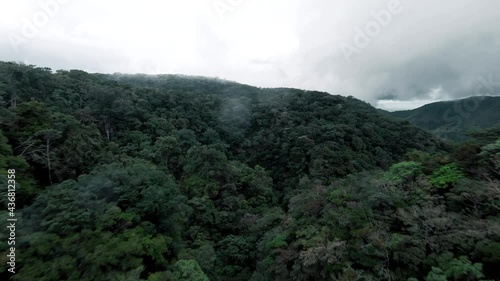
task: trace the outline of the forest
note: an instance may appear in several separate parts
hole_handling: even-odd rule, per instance
[[[66,71],[0,61],[0,186],[2,206],[0,213],[0,279],[23,281],[98,280],[197,281],[287,281],[338,280],[344,281],[397,280],[411,281],[480,280],[500,280],[500,128],[494,127],[470,132],[468,141],[460,143],[444,140],[404,120],[383,113],[359,99],[320,92],[285,88],[259,88],[219,79],[178,75],[91,74],[78,70]],[[7,185],[9,170],[15,170],[16,190],[15,212],[17,217],[15,274],[9,273],[8,217],[9,205]]]
[[[500,127],[500,96],[476,96],[478,95],[467,98],[449,101],[444,101],[432,103],[413,110],[399,111],[387,113],[392,115],[409,121],[417,126],[427,130],[440,137],[458,142],[472,141],[472,137],[468,135],[468,132],[480,129],[485,129],[495,127]]]

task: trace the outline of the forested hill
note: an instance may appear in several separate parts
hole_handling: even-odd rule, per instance
[[[404,119],[441,137],[459,141],[463,141],[467,140],[466,133],[474,130],[481,129],[500,127],[500,97],[480,96],[457,100],[432,103],[413,110],[392,112],[391,115]]]
[[[5,242],[0,245],[0,278],[25,281],[37,280],[232,280],[447,280],[474,280],[499,278],[500,228],[498,221],[500,134],[491,131],[476,133],[476,141],[465,146],[450,147],[434,139],[431,134],[404,121],[380,113],[370,105],[354,98],[294,89],[263,89],[217,79],[176,75],[116,75],[90,74],[79,70],[53,72],[49,69],[10,63],[0,63],[0,183],[2,193],[7,191],[7,170],[16,169],[16,215],[22,219],[17,228],[16,275],[9,274],[6,256],[10,250]],[[2,218],[7,216],[8,198],[2,195]],[[0,232],[0,239],[7,241],[6,232]],[[3,218],[0,227],[6,229]]]
[[[258,164],[266,168],[275,170],[277,176],[282,176],[284,181],[294,181],[303,173],[310,173],[323,180],[378,167],[387,168],[390,163],[399,159],[409,148],[434,149],[435,143],[430,135],[404,122],[394,121],[379,114],[369,105],[356,99],[292,89],[261,89],[213,79],[173,75],[154,76],[132,75],[108,75],[90,74],[80,71],[59,71],[53,75],[48,69],[9,64],[4,64],[2,68],[2,98],[10,110],[3,115],[4,134],[10,139],[12,146],[24,150],[23,140],[41,129],[55,130],[54,145],[65,143],[65,137],[76,137],[78,130],[83,130],[95,137],[89,144],[96,144],[95,153],[100,149],[109,153],[108,145],[118,145],[117,152],[149,160],[155,154],[155,145],[159,139],[174,142],[167,144],[181,150],[173,158],[182,157],[192,147],[205,147],[217,150],[232,158],[245,161],[252,166]],[[83,172],[82,166],[55,160],[50,175],[56,182]],[[17,120],[18,111],[27,112],[25,123],[31,131],[22,133]],[[181,177],[181,168],[176,161],[170,160],[172,172],[177,176]],[[43,163],[36,167],[36,171],[46,174]],[[48,176],[42,183],[47,184],[50,180]]]

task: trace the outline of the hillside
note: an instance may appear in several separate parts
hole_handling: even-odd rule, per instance
[[[15,209],[10,196],[2,196],[0,215],[23,218],[16,228],[16,275],[9,274],[8,256],[13,250],[5,243],[0,244],[0,279],[5,280],[149,280],[235,281],[306,280],[406,280],[474,280],[499,278],[500,248],[499,201],[500,135],[477,134],[477,141],[461,147],[449,147],[422,129],[382,113],[361,100],[319,92],[285,88],[264,89],[216,79],[178,75],[115,75],[91,74],[77,70],[54,72],[46,68],[0,62],[0,185],[3,194],[15,175]],[[7,232],[0,232],[0,239],[7,241]],[[0,228],[6,229],[7,221],[1,220]]]
[[[468,132],[479,129],[483,129],[496,127],[500,127],[500,97],[491,97],[485,96],[483,97],[472,97],[460,100],[439,102],[429,104],[413,110],[391,112],[392,115],[409,121],[414,124],[431,132],[438,136],[458,141],[462,141],[468,138],[464,135]]]

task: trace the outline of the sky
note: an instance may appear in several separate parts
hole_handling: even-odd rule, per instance
[[[112,73],[182,74],[215,77],[261,87],[291,87],[356,97],[386,110],[411,109],[433,101],[454,99],[477,95],[500,95],[500,0],[370,0],[107,0],[0,0],[0,60],[21,62],[54,69],[81,69],[89,72]]]

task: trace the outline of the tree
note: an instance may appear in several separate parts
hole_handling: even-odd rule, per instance
[[[490,171],[492,174],[499,178],[500,178],[500,139],[499,139],[495,142],[487,145],[481,148],[481,153],[479,154],[482,158],[482,161]]]
[[[452,163],[444,166],[439,169],[432,174],[429,178],[429,182],[435,187],[441,189],[452,187],[456,182],[464,177],[463,173],[460,170],[456,164]]]
[[[391,166],[388,173],[386,173],[385,178],[390,181],[400,183],[404,182],[408,180],[414,180],[417,176],[422,175],[422,169],[421,164],[411,161],[409,162],[402,162],[395,164]]]
[[[49,183],[53,185],[52,176],[52,162],[54,157],[54,153],[52,150],[53,142],[61,138],[61,132],[53,129],[46,130],[40,131],[35,134],[36,137],[41,137],[44,141],[44,147],[43,152],[39,151],[32,153],[32,158],[35,162],[39,162],[44,163],[46,168],[47,168],[48,172]]]
[[[170,278],[167,280],[178,281],[209,281],[209,279],[206,275],[201,269],[199,265],[196,260],[180,260],[174,264],[174,271],[170,274]]]
[[[438,261],[438,267],[433,266],[431,271],[428,274],[425,279],[427,281],[442,281],[451,280],[478,280],[484,276],[482,272],[482,264],[478,263],[472,264],[469,259],[465,256],[461,256],[457,258],[454,258],[453,254],[449,252],[446,252],[439,256]]]

